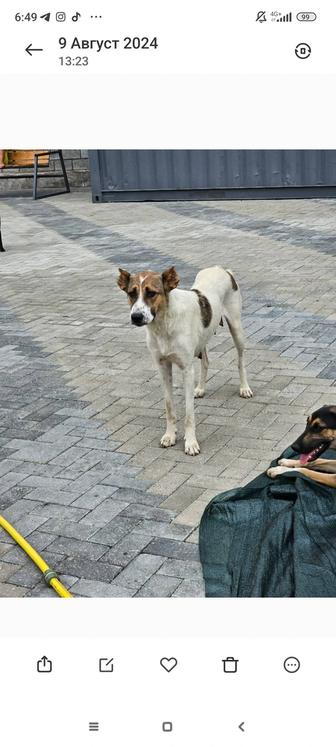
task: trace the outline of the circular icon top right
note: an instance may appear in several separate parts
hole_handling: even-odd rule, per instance
[[[310,56],[312,51],[311,46],[307,43],[301,43],[296,46],[295,51],[296,56],[300,59],[306,59]]]
[[[287,657],[287,658],[284,662],[284,666],[285,670],[289,673],[295,673],[299,670],[300,666],[300,662],[298,658],[296,657],[290,656],[292,657]]]

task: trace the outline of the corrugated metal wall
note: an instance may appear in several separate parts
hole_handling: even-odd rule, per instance
[[[336,187],[336,151],[260,150],[212,150],[101,150],[90,152],[91,176],[94,201],[120,199],[165,199],[183,197],[183,193],[212,193],[218,191],[245,190],[297,189]]]

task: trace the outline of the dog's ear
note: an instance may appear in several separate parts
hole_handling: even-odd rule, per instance
[[[129,272],[123,269],[119,268],[119,277],[117,282],[119,287],[124,291],[127,292],[129,284],[130,277],[131,277]]]
[[[180,280],[178,275],[174,266],[173,266],[166,270],[162,274],[162,281],[165,292],[168,293],[173,289],[176,288]]]

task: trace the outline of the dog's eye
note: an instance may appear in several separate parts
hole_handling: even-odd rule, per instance
[[[157,292],[152,290],[147,290],[147,297],[150,298],[154,298],[157,294]]]
[[[128,293],[129,297],[132,301],[136,301],[137,297],[137,290],[135,289]]]

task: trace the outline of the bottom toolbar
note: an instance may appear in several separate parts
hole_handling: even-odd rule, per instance
[[[334,639],[322,641],[306,639],[192,639],[192,631],[189,639],[166,638],[144,639],[101,638],[97,639],[7,639],[1,658],[0,694],[2,710],[1,725],[2,744],[34,743],[35,747],[59,747],[61,743],[82,747],[96,743],[104,747],[138,745],[146,747],[185,747],[189,745],[213,747],[246,743],[260,747],[268,746],[323,743],[324,747],[334,744],[333,731],[334,695],[333,676],[336,665],[336,648]]]

